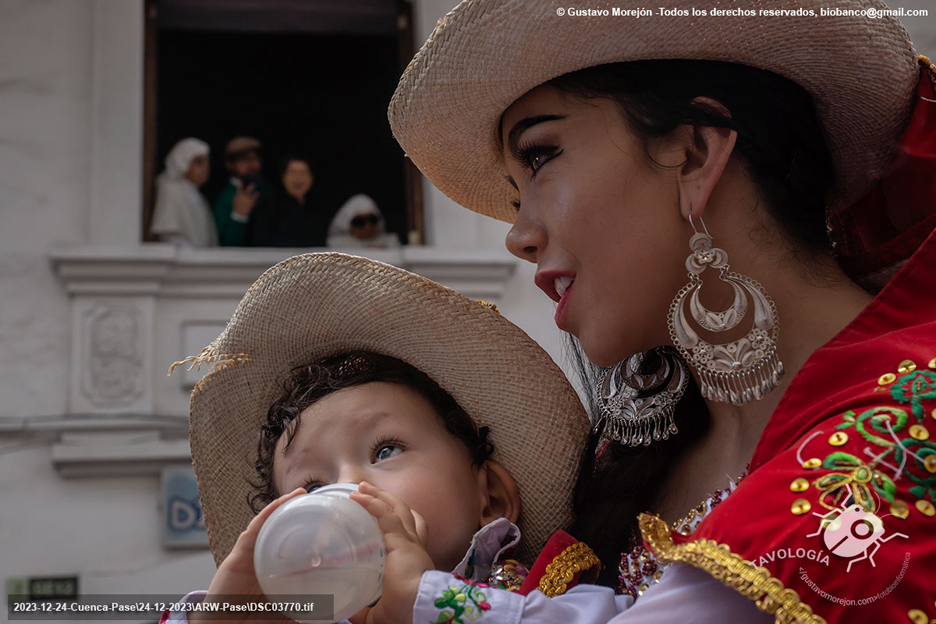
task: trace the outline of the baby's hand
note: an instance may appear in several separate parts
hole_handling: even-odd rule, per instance
[[[216,596],[227,596],[224,600],[230,602],[232,596],[240,596],[249,601],[267,602],[257,579],[254,567],[254,549],[261,527],[268,517],[284,502],[297,495],[306,493],[305,488],[299,488],[280,497],[269,504],[256,515],[240,535],[231,551],[219,567],[210,585],[204,603],[211,603]],[[218,614],[200,611],[192,611],[187,614],[189,622],[209,621],[215,624],[220,624]],[[278,622],[294,624],[292,620],[283,616],[270,614],[269,622]],[[247,621],[240,613],[234,613],[226,622]]]
[[[366,624],[399,624],[412,622],[414,607],[422,574],[435,568],[423,544],[426,534],[424,520],[396,497],[370,484],[363,482],[359,484],[359,491],[351,494],[351,498],[366,508],[377,521],[383,533],[387,553],[381,598],[365,615]]]

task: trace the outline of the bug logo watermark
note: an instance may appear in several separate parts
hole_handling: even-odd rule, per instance
[[[846,573],[850,572],[853,564],[866,559],[875,567],[874,556],[883,544],[895,538],[909,538],[905,534],[895,533],[886,536],[882,519],[857,504],[852,504],[830,511],[824,515],[812,513],[821,519],[819,529],[806,537],[816,537],[820,535],[825,546],[832,554],[848,560]]]

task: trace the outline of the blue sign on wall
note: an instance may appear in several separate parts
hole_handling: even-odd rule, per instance
[[[195,474],[191,467],[163,468],[162,477],[163,545],[167,548],[190,547],[207,547],[208,543]]]

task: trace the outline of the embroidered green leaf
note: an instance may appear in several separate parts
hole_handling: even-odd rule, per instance
[[[893,481],[887,476],[883,474],[875,472],[872,482],[873,487],[888,503],[893,504],[896,492],[896,487]]]
[[[453,621],[455,617],[454,613],[450,611],[442,611],[439,615],[437,619],[430,624],[445,624]]]
[[[840,424],[835,427],[835,429],[842,430],[852,428],[856,424],[852,422],[846,422]]]
[[[457,588],[451,587],[442,591],[442,597],[446,600],[450,600],[454,598]]]
[[[850,479],[846,475],[835,473],[825,475],[814,482],[814,485],[821,490],[825,490],[837,486],[841,486]]]
[[[852,494],[855,502],[861,506],[865,511],[874,513],[876,505],[870,490],[864,484],[854,483],[852,486]]]
[[[924,486],[916,486],[909,489],[910,493],[913,494],[916,498],[920,499],[925,498],[928,489]]]
[[[908,422],[908,415],[905,410],[894,407],[883,406],[869,409],[857,417],[856,430],[868,441],[880,446],[890,448],[895,445],[890,436],[889,430],[902,431]],[[884,438],[874,434],[871,430],[888,437]]]
[[[449,606],[449,601],[447,599],[443,598],[438,598],[440,599],[435,600],[434,605],[437,608],[444,608],[448,606]]]
[[[834,452],[827,456],[823,462],[822,466],[828,469],[837,470],[857,468],[865,464],[855,456],[844,452]]]

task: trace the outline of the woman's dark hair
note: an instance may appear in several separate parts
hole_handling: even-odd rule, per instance
[[[734,154],[739,157],[763,199],[763,208],[778,223],[791,248],[812,255],[831,254],[826,226],[825,203],[833,178],[832,161],[812,99],[801,86],[774,73],[736,64],[706,61],[662,60],[612,64],[592,67],[556,78],[549,83],[562,91],[585,98],[602,97],[618,101],[627,126],[644,144],[647,158],[651,160],[651,141],[668,135],[681,125],[720,127],[738,131]],[[637,514],[655,509],[661,501],[662,488],[679,456],[708,431],[711,417],[696,385],[691,383],[673,415],[680,432],[667,440],[635,448],[615,443],[605,445],[596,459],[600,438],[595,433],[590,437],[575,492],[574,507],[577,518],[573,533],[592,547],[604,564],[599,583],[617,587],[620,556],[641,542]],[[599,370],[588,362],[575,338],[568,337],[566,348],[586,390],[593,390]],[[731,114],[693,99],[704,96],[722,104]],[[589,407],[593,418],[597,416],[596,405]],[[649,369],[655,364],[649,358],[644,365]]]
[[[256,513],[280,495],[273,482],[273,467],[276,449],[281,436],[287,435],[284,450],[292,443],[301,423],[301,414],[309,407],[324,397],[340,390],[374,382],[384,382],[404,385],[413,389],[429,402],[442,421],[447,431],[467,446],[474,464],[480,465],[491,457],[494,447],[487,441],[488,427],[475,427],[472,420],[453,398],[426,374],[399,359],[371,352],[357,351],[329,357],[315,363],[294,368],[283,383],[283,391],[268,410],[267,419],[260,429],[257,458],[255,464],[256,480],[251,484],[255,489],[247,501]]]
[[[589,545],[603,564],[597,583],[618,589],[618,566],[622,553],[628,552],[641,543],[637,516],[643,512],[652,511],[661,500],[662,486],[669,476],[673,465],[682,452],[705,435],[710,425],[710,416],[694,380],[690,375],[686,392],[676,406],[674,418],[678,433],[648,446],[631,446],[602,440],[600,433],[592,433],[588,438],[574,493],[573,508],[576,519],[571,531],[574,536]],[[598,417],[598,407],[593,393],[601,370],[587,360],[577,340],[569,334],[564,334],[565,355],[572,363],[586,392],[586,406],[593,419]],[[646,375],[659,365],[652,352],[648,352],[639,372]]]
[[[556,78],[548,83],[562,91],[587,98],[602,97],[616,100],[629,127],[644,143],[649,159],[651,140],[669,135],[681,124],[735,129],[737,138],[733,154],[739,157],[763,198],[766,210],[781,227],[788,240],[805,252],[829,254],[831,249],[827,234],[825,204],[833,179],[832,160],[812,98],[800,85],[771,72],[737,64],[711,61],[655,60],[594,66]],[[693,101],[696,97],[707,97],[720,103],[729,111],[728,116],[716,107]]]

